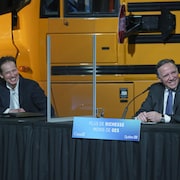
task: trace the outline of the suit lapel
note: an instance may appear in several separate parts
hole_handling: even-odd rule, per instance
[[[23,88],[23,79],[21,76],[19,79],[19,99],[20,107],[24,106],[23,105],[23,98],[24,100],[23,93],[21,92],[25,91],[21,88]]]
[[[159,103],[159,107],[158,105],[159,109],[160,107],[159,112],[163,113],[164,103],[164,88],[163,85],[159,95],[160,98]]]
[[[175,114],[176,110],[180,103],[180,87],[178,84],[178,88],[177,88],[175,96],[173,110]]]

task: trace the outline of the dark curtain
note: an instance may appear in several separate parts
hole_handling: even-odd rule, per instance
[[[140,142],[131,142],[119,141],[101,140],[79,139],[71,139],[72,124],[61,124],[47,123],[43,122],[37,123],[14,123],[0,122],[0,179],[3,180],[180,180],[180,125],[178,124],[143,125],[141,129],[141,138]]]

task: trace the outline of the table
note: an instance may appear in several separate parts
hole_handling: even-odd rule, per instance
[[[0,119],[0,179],[3,180],[180,180],[180,124],[167,124],[145,125],[141,125],[141,133],[140,142],[113,141],[109,140],[73,139],[71,138],[72,130],[72,122],[56,123],[47,123],[45,119],[37,121],[18,122],[16,119],[8,120],[9,121]]]

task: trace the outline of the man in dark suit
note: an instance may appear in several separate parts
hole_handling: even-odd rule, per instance
[[[158,79],[159,77],[160,82],[153,84],[150,88],[150,90],[146,99],[142,104],[140,108],[136,114],[136,119],[138,119],[144,122],[150,121],[159,122],[167,122],[165,123],[179,121],[180,123],[180,85],[179,74],[178,69],[173,59],[164,59],[160,60],[156,66],[156,71]],[[167,105],[169,100],[168,101],[169,92],[171,92],[171,106]],[[171,112],[169,114],[167,108],[172,108]]]
[[[47,114],[47,98],[42,89],[37,82],[36,82],[32,80],[23,78],[19,73],[16,65],[16,61],[14,57],[8,56],[0,58],[0,75],[1,79],[0,88],[0,113],[7,113],[28,112],[37,112],[42,114],[46,116]],[[52,106],[52,111],[51,113],[53,117],[54,115],[54,110]]]

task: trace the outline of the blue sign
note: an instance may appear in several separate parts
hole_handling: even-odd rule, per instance
[[[124,119],[105,118],[85,117],[74,117],[73,123],[72,136],[74,138],[78,138],[95,139],[114,140],[133,141],[139,141],[140,139],[140,131],[141,123],[139,120],[129,119],[124,120]]]

